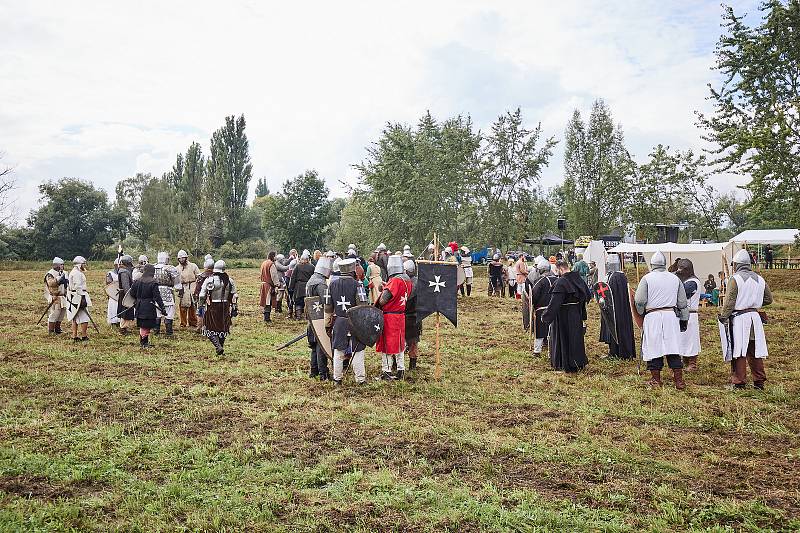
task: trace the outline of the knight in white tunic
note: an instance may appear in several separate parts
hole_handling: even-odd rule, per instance
[[[740,250],[734,257],[734,275],[729,278],[723,307],[719,316],[722,351],[725,360],[731,363],[731,382],[735,389],[744,389],[747,381],[746,370],[750,367],[754,388],[763,389],[766,378],[764,360],[768,353],[761,308],[772,303],[773,297],[763,277],[751,271],[751,259],[746,250]]]
[[[474,274],[472,264],[472,258],[471,253],[468,247],[462,246],[460,249],[459,268],[463,269],[464,277],[464,282],[460,287],[460,292],[462,296],[470,296],[472,288]]]
[[[67,301],[66,298],[66,291],[68,283],[67,278],[64,272],[64,260],[59,257],[54,257],[52,264],[52,268],[46,273],[44,278],[45,288],[45,298],[48,304],[48,333],[51,335],[57,335],[62,333],[61,324],[66,316]]]
[[[86,259],[81,256],[76,256],[73,261],[74,265],[68,277],[67,296],[67,319],[72,322],[72,334],[74,342],[84,341],[88,341],[87,331],[90,319],[89,314],[89,310],[92,306],[92,302],[87,289],[87,281],[84,273],[86,269]]]
[[[162,318],[165,323],[165,335],[172,336],[174,331],[173,326],[176,302],[174,290],[182,288],[180,275],[175,267],[169,263],[169,254],[164,251],[158,253],[154,277],[159,286],[159,291],[167,314],[162,314],[161,310],[157,308],[157,315],[158,319],[156,328],[153,330],[156,335],[160,334]]]
[[[698,356],[701,351],[700,337],[699,308],[701,293],[701,282],[695,275],[692,261],[688,259],[678,259],[674,265],[674,272],[682,282],[686,293],[689,315],[686,331],[681,332],[680,337],[681,354],[687,373],[696,370]]]
[[[111,297],[111,293],[118,297],[119,282],[118,269],[120,263],[118,258],[114,260],[114,268],[106,273],[106,291],[109,296],[107,303],[107,322],[109,325],[118,327],[120,323],[120,319],[117,314],[118,300]],[[112,290],[108,290],[110,286]]]
[[[680,390],[685,388],[683,377],[683,363],[680,356],[681,346],[680,338],[681,332],[686,330],[689,317],[686,294],[682,283],[676,275],[666,271],[666,259],[662,252],[656,252],[651,259],[651,271],[641,279],[635,295],[635,304],[639,313],[644,315],[642,346],[642,356],[651,374],[650,387],[661,387],[661,372],[666,357],[669,368],[673,369],[675,387]]]

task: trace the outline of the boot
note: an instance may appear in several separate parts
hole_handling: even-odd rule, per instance
[[[271,310],[269,306],[268,306],[264,308],[264,312],[263,314],[265,323],[269,323],[271,322],[270,313],[271,315]]]
[[[376,381],[390,381],[394,380],[394,378],[390,373],[386,372],[382,372],[376,379]]]
[[[153,334],[158,335],[160,335],[160,331],[161,327],[162,319],[159,319],[158,318],[156,327],[152,329]]]
[[[409,366],[408,370],[411,371],[415,370],[416,369],[416,365],[417,359],[416,357],[409,359]]]
[[[55,324],[51,322],[48,322],[48,335],[55,335]]]
[[[689,357],[684,357],[685,369],[686,372],[692,372],[697,370],[697,356],[691,356]]]
[[[54,325],[54,330],[55,334],[59,335],[63,333],[62,329],[61,328],[61,322],[55,322]]]
[[[218,337],[215,335],[210,335],[208,338],[214,347],[217,355],[219,356],[224,355],[224,349],[221,344]]]
[[[149,348],[149,336],[140,336],[140,347],[143,349]]]
[[[127,327],[120,327],[119,331],[120,335],[124,336],[128,335],[129,332]]]
[[[650,370],[651,375],[651,379],[647,382],[651,388],[658,388],[662,386],[661,377],[661,370]]]
[[[398,370],[396,373],[395,378],[397,380],[401,380],[401,382],[404,378],[404,370]]]
[[[683,368],[679,369],[673,369],[674,382],[676,390],[684,390],[686,387],[685,383],[683,379]]]
[[[166,325],[166,329],[165,334],[169,337],[173,336],[174,331],[173,328],[173,323],[174,321],[170,319],[166,319],[165,321]]]
[[[278,301],[276,308],[276,312],[280,313],[278,314],[282,313],[282,300],[280,301]]]
[[[471,294],[472,285],[467,285],[466,288],[466,295],[468,296],[472,295]]]
[[[464,297],[465,295],[465,288],[463,284],[462,284],[459,289],[461,296]]]

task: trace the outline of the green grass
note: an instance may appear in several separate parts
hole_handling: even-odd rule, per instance
[[[533,359],[520,329],[518,303],[485,297],[485,279],[478,279],[478,295],[459,303],[459,330],[447,325],[442,330],[443,380],[433,380],[433,326],[426,321],[419,369],[407,382],[356,387],[350,375],[340,391],[307,378],[307,348],[301,343],[276,354],[274,347],[302,331],[304,325],[281,318],[268,328],[259,322],[257,269],[232,270],[242,294],[241,312],[223,358],[216,357],[209,342],[182,329],[173,340],[156,338],[154,350],[140,352],[135,335],[120,339],[104,323],[87,345],[74,346],[65,338],[48,338],[44,328],[32,326],[42,309],[39,271],[14,270],[0,292],[0,366],[0,531],[96,530],[461,531],[558,531],[800,530],[800,458],[797,342],[800,293],[780,288],[767,330],[770,346],[767,391],[727,391],[728,368],[721,362],[714,312],[703,312],[701,370],[688,376],[688,390],[648,390],[634,363],[601,359],[596,306],[590,306],[589,368],[575,377],[550,371],[546,358]],[[95,320],[104,321],[103,271],[90,271]],[[780,287],[794,287],[793,272],[769,274]],[[368,378],[379,374],[379,358],[367,350]]]

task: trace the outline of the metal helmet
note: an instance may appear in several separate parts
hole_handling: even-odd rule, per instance
[[[661,251],[657,251],[651,258],[650,262],[651,268],[666,268],[666,258]]]
[[[387,250],[387,248],[385,244],[384,243],[380,243],[377,248],[377,251],[381,251],[382,252]]]
[[[352,244],[352,243],[348,245],[348,250],[356,250],[356,248],[355,244]]]
[[[220,259],[215,262],[213,266],[213,272],[216,273],[221,273],[225,272],[226,268],[226,264],[225,261]]]
[[[403,268],[405,272],[408,276],[414,276],[416,273],[416,265],[414,261],[410,260],[406,260],[403,264]]]
[[[55,265],[64,265],[64,260],[61,258],[56,256],[56,257],[53,258],[52,264]]]
[[[493,261],[494,259],[495,261],[500,259],[500,254],[495,253],[492,257]]]
[[[213,269],[214,265],[214,261],[213,259],[209,257],[204,260],[203,267],[205,269]]]
[[[130,266],[134,265],[133,264],[133,259],[131,255],[126,254],[121,257],[121,263]]]
[[[542,257],[543,258],[540,258],[536,265],[537,271],[541,272],[539,273],[544,273],[550,270],[551,270],[551,264],[546,258]]]
[[[330,250],[329,250],[325,252],[324,256],[327,257],[332,258],[336,257],[336,253],[334,251]]]
[[[177,253],[177,257],[178,259],[187,258],[189,257],[187,252],[184,250],[182,249]]]
[[[301,255],[302,256],[306,256],[309,258],[311,257],[311,253],[308,249],[304,249]]]
[[[751,265],[751,261],[752,261],[751,257],[749,253],[746,249],[741,249],[734,255],[733,260],[734,264],[744,265]]]
[[[410,252],[411,250],[410,246],[407,244],[405,244],[403,249],[405,253],[405,251]]]
[[[143,254],[138,257],[138,261],[139,265],[144,265],[149,263],[148,257],[145,255]]]
[[[84,264],[86,263],[86,259],[82,256],[76,256],[73,260],[73,264],[75,265]]]
[[[606,269],[608,273],[620,271],[620,263],[619,256],[615,253],[611,253],[607,255],[606,264]]]
[[[340,264],[341,260],[338,256],[333,259],[332,268],[332,273],[336,274],[340,274],[341,273],[340,268]]]
[[[305,249],[300,257],[301,260],[310,260],[311,256],[309,251]]]
[[[213,262],[213,258],[211,254],[206,254],[204,258],[204,260],[209,260],[210,258]]]
[[[402,255],[403,258],[412,259],[414,258],[413,253],[409,250],[405,250]]]
[[[169,253],[165,251],[162,251],[157,253],[157,263],[160,264],[166,264],[169,260]]]
[[[320,257],[317,262],[315,268],[314,272],[320,274],[325,278],[329,278],[331,274],[332,268],[332,260],[327,257]]]
[[[281,261],[285,259],[285,257],[284,255],[279,253],[279,254],[276,255],[275,259]]]
[[[387,272],[389,276],[401,274],[404,272],[403,262],[403,258],[397,255],[389,256],[387,264]]]
[[[345,259],[341,259],[338,263],[339,270],[341,274],[349,274],[355,272],[356,268],[357,260],[350,258]]]
[[[462,253],[463,254],[468,254],[470,253],[470,249],[466,246],[462,246],[460,249],[460,250]]]

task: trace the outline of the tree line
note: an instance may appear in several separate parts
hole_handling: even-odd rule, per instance
[[[800,24],[800,2],[764,1],[760,24],[751,28],[728,6],[723,12],[723,34],[716,49],[716,69],[724,75],[721,85],[709,87],[713,114],[698,114],[698,123],[715,148],[703,154],[657,144],[639,163],[627,147],[623,130],[602,98],[594,102],[587,117],[575,109],[560,140],[546,133],[538,122],[526,120],[519,108],[499,115],[485,133],[476,128],[468,115],[438,120],[427,112],[415,124],[389,123],[355,166],[359,177],[346,198],[331,199],[324,179],[311,169],[285,181],[281,189],[271,193],[264,177],[256,180],[254,201],[247,202],[253,175],[244,116],[229,116],[211,138],[209,154],[195,141],[161,177],[141,173],[118,182],[113,199],[87,182],[69,178],[41,184],[42,206],[29,215],[26,227],[0,227],[0,258],[47,258],[55,250],[64,255],[105,256],[121,242],[129,249],[146,250],[186,248],[196,255],[213,250],[227,257],[262,257],[269,249],[308,248],[345,249],[351,242],[366,251],[381,241],[394,248],[407,243],[417,250],[426,245],[433,231],[473,246],[517,247],[523,238],[556,232],[556,219],[566,218],[569,236],[633,233],[638,239],[654,239],[657,224],[681,225],[683,238],[725,239],[744,227],[800,226],[800,49],[795,38]],[[557,143],[564,143],[563,182],[545,189],[540,180]],[[721,173],[739,173],[749,177],[741,201],[734,193],[722,194],[710,183]]]

